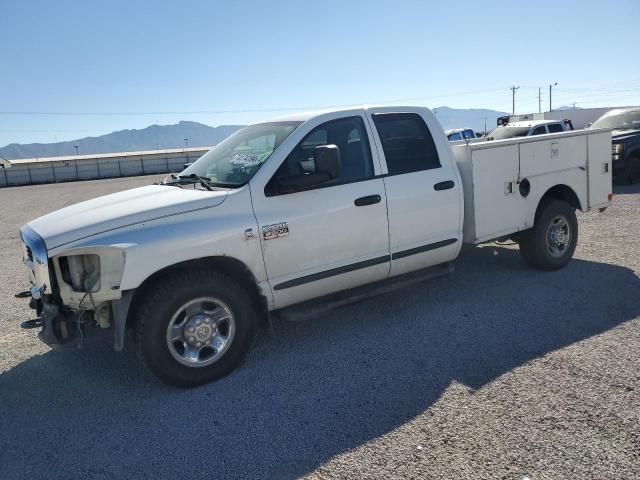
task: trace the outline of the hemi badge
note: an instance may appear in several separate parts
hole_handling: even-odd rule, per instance
[[[262,227],[263,238],[265,241],[279,238],[283,237],[288,236],[289,232],[288,222],[282,222],[276,224],[266,225]]]

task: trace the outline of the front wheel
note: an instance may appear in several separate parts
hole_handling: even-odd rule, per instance
[[[577,244],[578,232],[578,226],[574,208],[565,201],[553,200],[543,205],[538,213],[533,228],[522,233],[520,240],[520,251],[523,258],[529,265],[541,270],[556,270],[565,266],[573,256]]]
[[[158,283],[143,301],[141,312],[136,324],[136,334],[139,354],[144,365],[160,380],[170,385],[186,388],[194,387],[213,381],[226,375],[236,368],[249,349],[255,328],[255,314],[250,297],[234,279],[222,274],[198,270],[178,273]]]

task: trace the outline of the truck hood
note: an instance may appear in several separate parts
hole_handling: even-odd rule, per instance
[[[49,250],[74,241],[115,229],[161,218],[220,205],[227,196],[227,191],[206,191],[172,186],[150,185],[100,197],[73,205],[50,213],[31,221],[27,224],[42,237]]]
[[[626,140],[628,137],[632,137],[637,136],[640,134],[640,130],[633,130],[630,129],[626,130],[613,130],[612,133],[612,140],[618,142]]]

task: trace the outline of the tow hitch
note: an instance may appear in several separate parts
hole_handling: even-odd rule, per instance
[[[35,309],[40,318],[23,321],[19,326],[24,329],[32,329],[41,328],[42,330],[38,334],[39,339],[51,347],[56,347],[67,343],[74,338],[74,316],[60,311],[57,305],[48,303],[41,297],[36,300],[33,289],[15,294],[15,298],[30,298],[29,306]]]
[[[34,319],[25,321],[20,324],[21,328],[26,329],[32,329],[44,327],[44,322],[42,319],[38,318],[39,319]]]

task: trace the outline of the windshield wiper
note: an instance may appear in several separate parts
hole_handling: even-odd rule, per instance
[[[189,175],[181,176],[176,177],[181,180],[185,180],[198,181],[203,187],[209,191],[214,191],[209,182],[209,179],[198,175],[194,173],[193,173]]]

